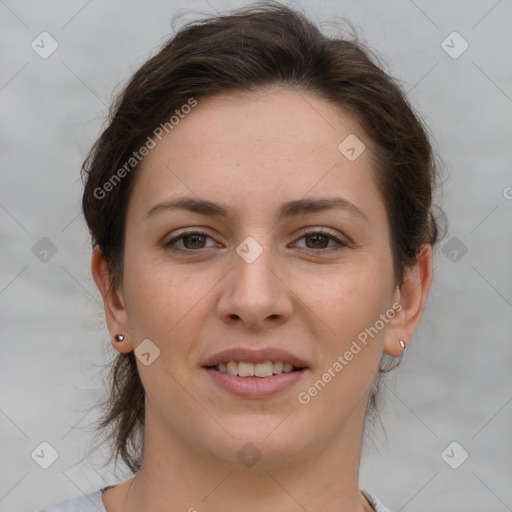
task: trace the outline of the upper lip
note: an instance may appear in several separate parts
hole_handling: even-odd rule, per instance
[[[294,367],[301,368],[308,367],[307,363],[295,355],[282,349],[272,348],[268,348],[256,350],[243,347],[227,349],[216,353],[209,357],[204,361],[203,366],[208,367],[215,366],[221,363],[226,363],[230,361],[257,363],[281,361],[284,363],[291,363]]]

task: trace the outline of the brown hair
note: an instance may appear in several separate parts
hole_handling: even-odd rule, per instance
[[[303,14],[275,2],[262,2],[223,15],[188,23],[136,72],[111,107],[108,125],[91,150],[82,167],[82,175],[85,185],[82,202],[83,212],[91,234],[92,246],[99,245],[110,269],[112,287],[122,284],[124,235],[128,200],[135,183],[137,162],[130,160],[137,150],[155,138],[157,127],[168,123],[170,116],[186,104],[227,91],[253,91],[263,87],[275,85],[315,94],[350,113],[359,123],[374,148],[376,182],[386,206],[389,222],[394,275],[397,285],[402,282],[405,269],[415,264],[422,244],[434,244],[439,241],[441,210],[434,216],[433,196],[437,180],[437,168],[426,128],[415,113],[398,82],[372,61],[373,53],[356,39],[324,36]],[[118,354],[112,364],[110,397],[103,403],[104,415],[98,427],[99,432],[110,430],[106,439],[112,443],[117,462],[119,454],[133,473],[141,468],[145,393],[138,374],[134,351]],[[381,376],[392,368],[389,357],[384,355],[369,398],[368,413],[374,412]]]

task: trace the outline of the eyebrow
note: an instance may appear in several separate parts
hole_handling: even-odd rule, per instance
[[[326,197],[322,198],[306,198],[287,202],[282,204],[279,210],[277,218],[280,221],[287,218],[304,214],[327,210],[337,209],[344,210],[356,217],[369,222],[369,218],[362,209],[349,201],[340,197]],[[200,199],[193,197],[182,197],[171,200],[162,202],[155,205],[143,216],[147,218],[158,212],[179,209],[183,209],[203,215],[225,217],[233,216],[234,211],[230,207],[212,201]]]

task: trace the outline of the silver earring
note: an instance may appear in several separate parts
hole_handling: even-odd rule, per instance
[[[125,336],[124,334],[116,334],[115,337],[115,341],[120,342],[124,340]]]
[[[402,348],[402,354],[404,353],[407,347],[406,346],[405,342],[401,339],[400,338],[399,343]]]

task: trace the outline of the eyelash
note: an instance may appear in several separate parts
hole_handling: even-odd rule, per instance
[[[309,250],[314,252],[323,254],[337,251],[348,247],[348,244],[340,239],[336,234],[336,233],[325,228],[309,230],[303,229],[301,237],[296,240],[300,240],[309,236],[318,235],[326,236],[331,240],[337,243],[338,247],[327,249],[328,248],[316,249],[305,248],[305,250]],[[169,251],[175,253],[190,254],[196,252],[200,252],[204,247],[196,250],[192,249],[180,249],[174,246],[176,242],[190,236],[197,235],[211,239],[211,237],[202,231],[196,230],[188,230],[180,233],[179,235],[164,243],[164,248]]]

